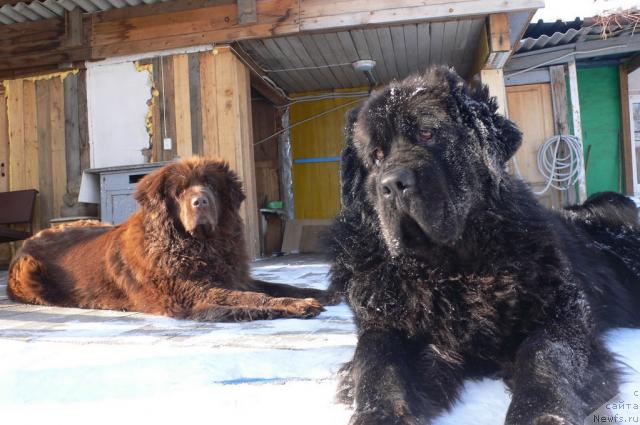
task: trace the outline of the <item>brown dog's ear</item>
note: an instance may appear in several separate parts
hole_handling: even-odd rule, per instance
[[[227,184],[228,192],[231,204],[235,209],[239,209],[241,204],[246,198],[243,190],[242,183],[236,173],[227,167],[226,173],[227,179]]]
[[[227,162],[223,160],[211,159],[207,159],[204,164],[204,169],[205,179],[209,182],[210,186],[216,190],[222,198],[222,202],[227,202],[233,209],[237,210],[245,199],[245,195],[243,191],[242,184],[236,173],[232,170]],[[220,188],[221,184],[224,188]]]
[[[166,176],[170,173],[165,166],[148,174],[138,182],[134,196],[135,200],[144,208],[153,208],[164,202],[165,196],[165,188]]]

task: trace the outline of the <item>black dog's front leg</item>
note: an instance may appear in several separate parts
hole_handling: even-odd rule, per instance
[[[563,325],[549,327],[532,335],[523,343],[518,352],[515,364],[512,385],[513,398],[507,413],[506,425],[582,425],[588,414],[603,404],[615,395],[618,389],[618,371],[614,360],[597,335],[590,335],[585,331],[570,327],[564,324],[565,328],[561,329]]]
[[[350,367],[349,379],[352,383],[356,410],[350,421],[350,425],[412,425],[427,422],[449,406],[458,393],[462,380],[456,367],[452,368],[432,347],[421,350],[413,350],[406,338],[396,332],[379,330],[369,330],[360,335],[354,357]]]
[[[275,283],[252,279],[252,283],[256,291],[264,292],[270,296],[275,297],[306,298],[313,298],[315,299],[324,305],[334,305],[340,303],[340,295],[336,292],[311,288],[303,288],[281,283]]]

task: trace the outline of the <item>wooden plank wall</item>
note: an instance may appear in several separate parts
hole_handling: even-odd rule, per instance
[[[152,161],[167,161],[180,157],[184,158],[193,155],[203,154],[202,117],[201,109],[202,103],[201,98],[202,86],[200,82],[200,53],[190,53],[156,58],[140,61],[141,64],[151,64],[152,75],[154,88],[158,94],[153,101],[151,134],[152,146]],[[170,149],[164,149],[163,139],[170,138],[172,142]]]
[[[9,191],[9,169],[10,165],[9,160],[9,137],[7,111],[7,99],[5,95],[3,84],[0,84],[0,191]],[[11,245],[4,243],[6,244],[0,244],[0,265],[7,265],[11,258]]]
[[[150,128],[152,161],[166,161],[196,155],[216,156],[226,160],[242,179],[247,197],[241,208],[241,213],[245,221],[247,230],[246,237],[253,256],[258,254],[258,225],[254,152],[249,72],[243,63],[226,47],[219,47],[212,51],[199,52],[161,57],[139,61],[139,65],[151,65],[154,93]],[[170,149],[165,149],[163,141],[166,137],[171,139]]]
[[[53,74],[30,78],[0,81],[4,89],[0,96],[0,164],[4,164],[4,177],[0,177],[0,190],[38,189],[39,193],[36,203],[33,223],[34,231],[48,227],[52,218],[85,214],[78,210],[77,198],[82,170],[89,167],[88,137],[86,127],[86,101],[80,101],[86,97],[84,70],[74,73]],[[10,260],[6,243],[0,251],[0,264],[6,264]]]
[[[280,164],[278,146],[278,138],[274,137],[267,142],[254,146],[254,151],[256,175],[256,191],[258,206],[263,207],[269,201],[281,200]],[[270,102],[261,99],[252,101],[253,128],[254,138],[257,141],[272,135],[281,129],[280,119],[280,115],[278,111]]]
[[[66,192],[66,165],[64,131],[65,127],[64,112],[64,93],[62,80],[59,76],[48,79],[22,79],[6,81],[5,85],[8,104],[8,117],[10,148],[9,155],[11,170],[9,181],[9,190],[36,189],[40,192],[36,205],[36,212],[34,218],[34,227],[38,229],[47,227],[51,218],[60,216],[63,196]]]

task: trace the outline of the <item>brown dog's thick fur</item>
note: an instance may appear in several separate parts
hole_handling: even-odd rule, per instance
[[[135,197],[141,208],[121,225],[111,226],[92,221],[44,230],[25,242],[9,268],[8,294],[14,300],[34,304],[135,311],[188,319],[214,321],[236,321],[293,317],[307,318],[319,314],[323,308],[315,298],[328,300],[328,294],[324,291],[256,281],[250,278],[242,222],[238,211],[244,197],[239,179],[223,160],[192,158],[170,164],[144,177],[138,185]]]

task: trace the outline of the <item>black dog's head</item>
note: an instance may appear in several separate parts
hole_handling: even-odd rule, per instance
[[[514,154],[521,142],[521,134],[512,123],[496,113],[496,102],[489,98],[486,87],[470,88],[454,71],[441,67],[432,69],[425,74],[396,82],[373,93],[360,110],[353,129],[353,144],[359,158],[367,171],[366,193],[378,216],[386,243],[392,255],[428,244],[452,245],[460,238],[470,212],[482,203],[488,192],[497,190],[504,173],[505,162]]]

